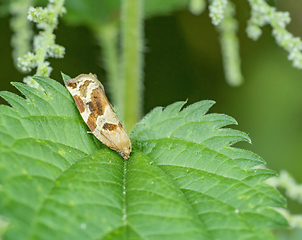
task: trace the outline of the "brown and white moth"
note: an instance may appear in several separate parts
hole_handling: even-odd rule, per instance
[[[105,94],[104,87],[98,80],[95,75],[91,74],[82,74],[73,79],[67,80],[65,84],[75,101],[78,109],[83,119],[86,123],[91,131],[95,136],[98,139],[104,144],[116,151],[119,152],[124,159],[128,159],[131,151],[131,142],[126,132],[109,102]]]

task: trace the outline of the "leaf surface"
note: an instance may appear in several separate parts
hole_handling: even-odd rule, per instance
[[[182,109],[185,102],[177,102],[165,108],[156,108],[137,124],[131,135],[133,151],[129,160],[124,161],[120,155],[102,144],[92,134],[87,134],[88,128],[82,119],[72,98],[64,86],[51,79],[36,77],[36,81],[44,88],[44,92],[20,83],[13,84],[25,95],[25,99],[9,92],[1,92],[0,95],[10,103],[12,107],[0,105],[0,215],[10,222],[3,239],[88,239],[258,239],[273,239],[267,228],[285,226],[286,222],[282,216],[270,207],[284,207],[285,202],[281,195],[274,189],[262,183],[266,179],[276,174],[272,171],[263,169],[251,169],[264,161],[256,154],[229,146],[239,141],[250,141],[247,135],[236,130],[221,128],[227,125],[237,123],[233,118],[220,114],[205,114],[214,102],[202,101]],[[64,80],[69,78],[64,74]]]

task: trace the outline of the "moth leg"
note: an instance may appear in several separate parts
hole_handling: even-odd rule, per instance
[[[92,134],[93,134],[91,131],[87,131],[87,133]]]

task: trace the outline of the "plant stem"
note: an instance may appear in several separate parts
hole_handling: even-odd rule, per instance
[[[120,72],[117,45],[118,47],[118,32],[119,30],[117,22],[113,24],[103,25],[97,28],[97,37],[99,42],[102,47],[104,56],[103,58],[108,80],[110,86],[109,90],[113,105],[118,107],[118,111],[119,115],[124,116],[124,103],[123,105],[124,97],[124,84],[123,80],[120,76]]]
[[[47,72],[46,74],[44,68],[45,61],[47,54],[47,48],[49,44],[48,40],[52,37],[52,35],[54,28],[50,27],[44,32],[44,36],[45,40],[43,43],[43,45],[39,52],[39,56],[37,64],[37,68],[36,75],[39,76],[44,76],[49,77]]]
[[[122,54],[121,58],[122,70],[122,78],[125,84],[124,90],[124,115],[122,116],[124,120],[126,128],[129,132],[141,117],[142,113],[142,68],[143,64],[142,57],[143,35],[143,0],[122,0]]]
[[[235,13],[235,6],[229,2],[226,7],[224,13],[224,18],[217,27],[217,28],[220,33],[220,42],[222,53],[224,69],[226,80],[230,85],[235,87],[240,86],[243,82],[243,77],[241,71],[240,61],[239,46],[239,42],[238,38],[236,34],[238,27],[238,23],[234,17]]]
[[[33,5],[33,0],[17,0],[13,1],[10,1],[10,12],[12,16],[10,23],[10,25],[14,33],[12,37],[13,55],[14,62],[16,67],[19,68],[18,65],[18,58],[25,55],[26,53],[30,51],[31,47],[31,41],[33,34],[32,25],[33,24],[28,21],[24,21],[27,17],[27,15],[29,7]],[[21,67],[20,70],[22,71]]]

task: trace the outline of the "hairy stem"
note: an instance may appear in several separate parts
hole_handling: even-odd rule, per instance
[[[29,52],[31,47],[30,44],[33,35],[32,24],[28,21],[24,21],[24,19],[26,19],[29,7],[33,4],[33,0],[18,0],[16,1],[11,1],[10,4],[10,12],[12,16],[10,23],[11,27],[14,32],[11,42],[12,42],[13,50],[13,57],[16,67],[18,67],[18,58],[24,55],[28,52]]]
[[[240,86],[243,82],[243,77],[241,73],[240,59],[239,50],[239,42],[238,38],[236,34],[238,26],[236,19],[234,18],[235,10],[235,6],[229,2],[226,7],[225,12],[224,18],[221,22],[217,27],[217,28],[220,33],[220,41],[222,52],[224,70],[227,82],[232,86]]]
[[[125,127],[129,132],[141,117],[142,113],[142,68],[143,64],[142,57],[143,35],[142,27],[143,25],[143,0],[126,0],[122,2],[122,54],[121,58],[122,70],[122,78],[125,82],[124,93],[124,110],[123,118],[125,122]]]
[[[113,105],[118,107],[118,111],[121,116],[124,116],[124,107],[123,103],[124,97],[124,84],[123,80],[120,76],[120,72],[118,54],[117,48],[118,44],[118,23],[103,25],[97,29],[97,37],[99,42],[102,47],[104,58],[103,56],[108,81],[110,85],[109,92],[110,90],[110,96],[112,97],[112,101]]]

